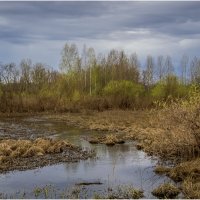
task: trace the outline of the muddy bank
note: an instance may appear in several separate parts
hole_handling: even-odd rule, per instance
[[[42,130],[38,127],[36,125],[34,122],[35,121],[30,121],[29,123],[25,124],[18,123],[19,118],[15,117],[17,118],[12,117],[14,118],[8,118],[0,119],[0,140],[12,139],[16,140],[21,139],[26,140],[24,139],[29,139],[33,140],[39,138],[50,137],[54,135],[55,133],[51,131],[46,130]]]
[[[0,140],[0,173],[16,170],[22,170],[33,169],[38,167],[42,167],[48,165],[56,164],[62,162],[75,162],[86,159],[93,156],[94,154],[93,152],[85,151],[78,147],[71,144],[71,143],[64,141],[39,138],[35,140]]]

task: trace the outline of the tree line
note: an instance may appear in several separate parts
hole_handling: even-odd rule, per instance
[[[180,61],[180,67],[174,65],[170,56],[165,56],[161,55],[155,58],[149,54],[146,58],[145,63],[143,67],[136,53],[131,54],[127,54],[122,50],[111,49],[106,55],[100,54],[96,55],[95,51],[92,47],[87,48],[85,44],[80,52],[75,44],[66,44],[62,50],[60,61],[59,70],[56,70],[42,63],[34,63],[29,59],[23,59],[18,66],[14,63],[0,64],[0,112],[19,112],[46,111],[50,110],[55,111],[71,111],[83,108],[96,109],[100,110],[113,108],[132,109],[148,108],[154,106],[154,101],[169,101],[169,99],[179,99],[188,97],[191,86],[200,84],[200,59],[196,57],[189,59],[188,55],[183,55]],[[179,69],[179,73],[175,73],[175,68]]]

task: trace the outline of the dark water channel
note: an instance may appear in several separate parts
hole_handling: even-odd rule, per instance
[[[143,152],[136,149],[134,142],[128,141],[124,144],[118,144],[110,147],[102,144],[89,144],[84,138],[92,135],[105,134],[105,133],[83,130],[75,128],[66,127],[65,123],[60,121],[50,121],[44,118],[22,118],[18,119],[7,119],[0,123],[6,123],[24,130],[27,129],[29,134],[33,134],[38,131],[46,131],[50,132],[56,137],[69,140],[71,142],[80,146],[85,149],[93,149],[96,153],[97,158],[90,159],[73,163],[66,163],[40,168],[34,170],[20,171],[15,171],[4,174],[0,174],[0,193],[7,194],[7,197],[19,197],[24,193],[26,194],[25,198],[35,198],[35,193],[32,191],[37,187],[51,186],[56,190],[52,192],[52,198],[55,198],[57,193],[60,191],[77,187],[76,184],[82,182],[101,182],[101,185],[90,185],[82,187],[82,198],[93,198],[94,193],[102,193],[110,187],[121,185],[130,185],[138,189],[144,190],[145,198],[156,198],[151,195],[151,191],[161,183],[170,181],[167,177],[156,175],[153,171],[157,161],[154,159],[148,156]]]

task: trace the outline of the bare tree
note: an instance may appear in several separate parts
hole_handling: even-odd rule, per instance
[[[191,82],[196,83],[200,83],[200,60],[195,56],[191,61],[190,66]]]
[[[67,43],[66,43],[61,53],[62,57],[61,56],[60,68],[62,71],[67,72],[74,70],[78,69],[77,68],[78,63],[79,59],[78,50],[75,44],[68,45]]]
[[[167,56],[165,62],[166,75],[168,76],[173,75],[174,71],[174,68],[171,57],[169,56]]]
[[[27,91],[28,88],[30,84],[31,80],[31,67],[32,63],[30,59],[24,60],[26,59],[23,59],[20,64],[21,70],[21,74],[20,81],[22,89],[23,90]]]
[[[89,74],[90,80],[90,96],[92,93],[92,67],[94,67],[96,62],[96,58],[94,49],[90,47],[87,52],[88,62],[89,68],[89,72],[90,76]]]
[[[158,55],[157,62],[157,72],[158,80],[160,81],[164,78],[165,74],[165,68],[164,64],[165,66],[164,59],[164,58],[161,54],[159,57]]]
[[[147,70],[143,71],[143,80],[145,84],[146,85],[148,90],[149,90],[151,85],[152,85],[154,80],[153,81],[154,77],[154,62],[153,57],[149,55],[148,57],[147,55],[146,65],[146,69]]]
[[[124,51],[123,50],[119,52],[119,65],[117,66],[118,70],[119,79],[121,80],[128,79],[128,65],[129,67],[128,59]]]
[[[110,70],[109,69],[110,73],[111,79],[112,80],[116,79],[116,75],[117,67],[119,64],[119,52],[117,50],[113,49],[108,53],[107,60],[107,66],[108,66]]]
[[[138,83],[140,78],[140,74],[139,71],[140,67],[140,63],[139,61],[136,53],[132,53],[134,54],[131,54],[128,60],[128,68],[127,75],[126,79],[134,81],[136,83]]]
[[[181,78],[182,84],[186,84],[187,82],[187,68],[189,60],[189,57],[185,54],[184,54],[181,59]]]
[[[16,83],[19,75],[19,71],[16,68],[16,67],[15,63],[8,63],[10,64],[1,65],[0,74],[1,78],[0,78],[2,83],[6,84],[15,83]]]
[[[83,59],[81,59],[84,72],[84,87],[86,91],[87,88],[87,71],[88,63],[87,52],[87,48],[85,44],[84,44],[82,53],[81,58]]]

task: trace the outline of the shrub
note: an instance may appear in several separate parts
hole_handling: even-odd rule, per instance
[[[165,80],[158,82],[153,88],[151,92],[151,96],[156,100],[166,100],[170,98],[174,99],[177,98],[186,97],[188,94],[188,90],[187,86],[183,85],[179,82],[177,77],[175,76],[168,76]]]
[[[108,97],[112,103],[111,104],[117,107],[122,108],[127,108],[131,107],[136,103],[138,102],[140,96],[144,90],[144,89],[141,85],[133,83],[134,82],[123,80],[119,81],[111,81],[107,84],[103,90],[103,94]]]

